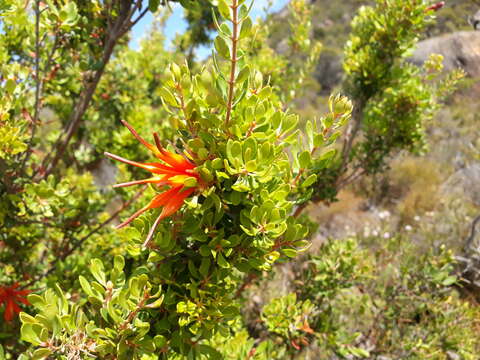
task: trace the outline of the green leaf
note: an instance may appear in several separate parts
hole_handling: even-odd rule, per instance
[[[184,180],[184,185],[187,187],[196,187],[198,183],[197,180],[197,178],[193,177],[189,177]]]
[[[37,322],[34,317],[25,313],[26,312],[21,312],[19,315],[19,317],[22,323],[25,323],[36,324]]]
[[[208,273],[210,266],[211,262],[209,258],[207,257],[203,257],[201,263],[199,270],[200,274],[205,277],[209,274]]]
[[[34,351],[31,358],[33,360],[38,360],[47,358],[48,356],[52,354],[52,351],[48,349],[44,348],[41,348]]]
[[[218,253],[217,256],[217,262],[219,266],[226,269],[230,268],[230,263],[226,261],[226,260],[222,254],[223,253]]]
[[[237,83],[242,83],[248,79],[250,75],[250,67],[247,65],[243,67],[238,74],[236,80]]]
[[[449,276],[442,281],[442,285],[446,286],[450,286],[456,283],[457,281],[457,277],[452,275],[450,276]]]
[[[299,164],[302,169],[306,169],[310,166],[311,162],[311,153],[308,151],[303,151],[299,156],[298,158]]]
[[[40,324],[38,324],[24,323],[21,328],[21,339],[28,342],[33,344],[34,345],[38,345],[42,342],[40,339],[40,334],[43,328]]]
[[[208,359],[213,360],[220,360],[224,358],[221,353],[209,345],[201,344],[197,346],[199,354],[206,354],[208,355]]]
[[[296,257],[298,252],[296,251],[298,250],[292,249],[282,249],[281,251],[288,257],[292,258]]]
[[[10,79],[8,79],[5,84],[5,89],[7,93],[11,95],[14,91],[16,87],[16,82],[14,80]]]
[[[164,347],[167,343],[167,341],[165,337],[161,335],[156,335],[153,340],[157,349],[160,349]]]
[[[228,45],[223,37],[219,36],[217,36],[214,41],[214,45],[217,52],[217,53],[225,59],[230,59],[230,50]]]
[[[315,174],[311,174],[311,175],[307,177],[307,178],[301,185],[301,187],[305,188],[310,186],[314,184],[317,180],[317,175]]]
[[[218,3],[218,9],[222,17],[225,19],[231,20],[231,15],[230,8],[227,4],[225,0],[219,0]]]
[[[253,25],[252,21],[250,17],[247,17],[242,23],[240,33],[239,39],[247,37],[251,34],[251,32]]]
[[[240,142],[229,139],[227,143],[227,157],[230,163],[233,165],[239,164],[243,162],[242,151],[242,147],[240,143]]]
[[[148,7],[149,7],[149,11],[154,12],[156,12],[159,6],[160,2],[160,0],[149,0]]]
[[[91,272],[94,277],[98,282],[104,286],[106,286],[106,276],[104,272],[104,268],[103,264],[100,259],[91,259],[90,270]]]
[[[148,308],[160,308],[163,303],[164,297],[162,294],[162,296],[155,300],[154,302],[147,305]]]
[[[117,271],[122,272],[125,265],[125,261],[124,257],[120,255],[116,255],[114,258],[114,267]]]
[[[36,294],[29,294],[27,298],[28,300],[31,304],[33,306],[37,309],[40,310],[44,309],[43,308],[46,304],[44,298]]]
[[[170,90],[165,87],[162,87],[158,89],[160,95],[163,101],[164,101],[170,106],[178,108],[179,106],[177,101],[175,97],[170,91]]]

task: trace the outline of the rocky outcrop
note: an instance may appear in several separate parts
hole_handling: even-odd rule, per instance
[[[325,96],[331,93],[334,88],[342,81],[343,74],[342,59],[342,55],[335,52],[335,51],[328,49],[324,49],[321,53],[317,64],[314,72],[314,76],[320,85],[320,94]]]
[[[428,59],[431,54],[441,54],[444,58],[444,67],[446,71],[450,71],[459,68],[463,69],[469,77],[476,78],[480,78],[480,31],[460,31],[432,38],[419,42],[413,55],[408,61],[420,66]],[[322,53],[314,75],[321,87],[322,94],[327,94],[336,86],[340,83],[343,75],[341,55],[330,52]]]
[[[445,183],[442,187],[442,190],[447,194],[457,194],[463,198],[467,199],[473,204],[480,207],[480,163],[475,163],[471,165],[459,170],[452,175]]]
[[[475,13],[475,14],[471,19],[470,17],[470,22],[475,30],[480,30],[480,10]]]
[[[413,64],[421,65],[429,58],[430,54],[441,54],[444,58],[444,67],[447,71],[459,68],[463,69],[469,76],[475,78],[480,76],[480,31],[461,31],[432,38],[419,42],[416,50],[410,60]]]

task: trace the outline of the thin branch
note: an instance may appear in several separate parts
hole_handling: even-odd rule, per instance
[[[477,226],[480,222],[480,215],[476,217],[472,223],[471,228],[471,230],[469,236],[466,240],[464,251],[466,251],[470,250],[475,239],[476,232],[476,228]]]
[[[28,142],[27,149],[25,156],[22,161],[20,174],[22,173],[31,153],[31,148],[34,138],[38,121],[39,116],[40,100],[41,89],[40,70],[40,0],[36,0],[34,8],[35,18],[35,81],[36,85],[35,90],[35,94],[34,113],[31,133],[30,138]]]
[[[305,202],[301,204],[295,209],[295,211],[292,216],[295,218],[299,217],[303,211],[307,206],[309,203],[310,202]]]
[[[225,123],[227,132],[231,118],[232,107],[233,102],[235,85],[235,76],[237,60],[237,45],[239,40],[238,37],[238,24],[239,26],[238,17],[238,0],[232,0],[232,6],[231,4],[232,14],[232,24],[233,24],[231,41],[232,40],[231,66],[230,78],[228,84],[228,97],[226,118]]]
[[[45,158],[41,167],[45,171],[40,178],[46,178],[55,168],[66,150],[69,143],[79,127],[85,113],[89,106],[99,82],[105,70],[106,66],[110,60],[114,49],[119,40],[142,16],[146,14],[146,8],[139,16],[133,24],[131,21],[131,2],[127,0],[121,1],[121,8],[117,17],[106,38],[101,64],[100,68],[96,71],[91,79],[85,79],[87,84],[85,88],[80,95],[80,98],[75,105],[70,117],[68,125],[64,132],[65,136],[59,138],[53,152],[53,159],[48,163],[49,157]],[[137,3],[133,8],[137,8]]]
[[[145,8],[140,14],[137,18],[138,19],[133,20],[130,25],[130,28],[125,31],[127,31],[134,26],[145,16],[149,9],[147,8]]]
[[[354,141],[361,127],[363,116],[364,108],[366,104],[366,101],[362,99],[359,99],[355,101],[350,125],[347,131],[342,150],[342,161],[339,173],[342,174],[347,168]]]

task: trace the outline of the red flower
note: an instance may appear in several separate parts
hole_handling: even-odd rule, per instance
[[[437,11],[444,7],[445,3],[446,2],[442,1],[427,7],[425,11]]]
[[[157,133],[153,133],[156,146],[145,141],[126,121],[121,121],[138,140],[152,152],[159,159],[163,162],[141,163],[125,159],[119,156],[106,152],[105,155],[113,159],[150,171],[154,175],[146,179],[133,181],[114,185],[114,187],[122,187],[140,184],[145,184],[150,183],[162,187],[166,186],[168,189],[158,194],[151,200],[149,204],[136,212],[125,221],[116,227],[121,228],[127,225],[143,213],[150,209],[161,207],[163,208],[150,230],[144,245],[147,245],[152,237],[155,230],[161,220],[171,215],[180,209],[185,199],[193,193],[197,187],[186,186],[187,178],[190,183],[192,179],[194,184],[200,182],[200,177],[194,170],[196,166],[185,157],[168,151],[162,147]]]
[[[31,305],[25,297],[27,295],[32,291],[28,290],[16,290],[19,286],[18,282],[8,287],[4,286],[0,286],[0,303],[5,305],[4,317],[5,321],[11,321],[15,313],[19,313],[21,310],[18,304],[22,303],[26,305]]]

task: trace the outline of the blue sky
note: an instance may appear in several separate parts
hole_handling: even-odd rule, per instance
[[[188,25],[183,17],[183,9],[174,3],[173,9],[173,13],[167,22],[165,30],[166,42],[168,46],[177,33],[183,33]],[[137,49],[140,41],[144,35],[148,33],[153,20],[153,14],[149,13],[132,29],[132,39],[130,44],[132,48]],[[254,20],[259,17],[264,18],[265,16],[265,8],[268,4],[270,0],[256,0],[252,8],[251,15]],[[283,8],[288,2],[288,0],[271,0],[272,5],[269,10],[271,12],[275,12]],[[197,57],[201,59],[205,58],[210,54],[211,50],[207,47],[203,47],[198,50]]]

